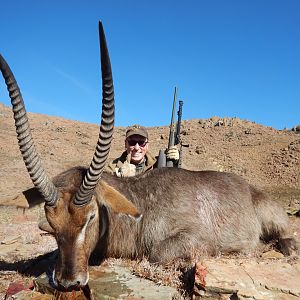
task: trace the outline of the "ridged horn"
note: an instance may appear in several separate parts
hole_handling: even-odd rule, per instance
[[[47,205],[55,205],[58,198],[58,191],[44,170],[41,160],[36,150],[33,140],[25,107],[20,90],[13,74],[10,68],[2,56],[0,54],[0,69],[5,80],[11,101],[14,117],[19,147],[28,172],[35,187],[37,188],[44,198]]]
[[[110,149],[114,126],[114,92],[111,65],[102,23],[99,22],[100,53],[101,59],[102,85],[102,109],[100,130],[96,148],[91,164],[78,191],[75,196],[74,201],[75,205],[85,205],[91,200],[93,193],[98,181],[100,178],[106,163]]]

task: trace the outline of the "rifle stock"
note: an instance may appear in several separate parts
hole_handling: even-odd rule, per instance
[[[161,149],[159,152],[158,158],[157,161],[157,168],[167,167],[166,166],[167,162],[166,158],[166,154],[164,149]]]

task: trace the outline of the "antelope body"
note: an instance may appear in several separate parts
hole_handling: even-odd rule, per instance
[[[103,88],[102,113],[100,131],[95,153],[89,168],[77,167],[60,174],[51,181],[43,168],[32,139],[24,105],[18,86],[9,67],[0,55],[0,67],[8,88],[12,102],[19,145],[24,161],[33,182],[45,199],[45,213],[47,220],[47,230],[55,236],[58,246],[58,257],[54,273],[54,282],[58,288],[71,289],[86,285],[88,281],[88,262],[93,251],[102,256],[137,258],[148,257],[151,262],[167,263],[179,258],[192,259],[194,254],[201,253],[210,254],[253,251],[263,241],[267,241],[273,238],[284,241],[288,223],[287,215],[281,207],[240,177],[233,174],[211,171],[200,171],[196,172],[174,168],[161,168],[132,178],[118,178],[103,172],[110,146],[113,131],[114,113],[114,102],[111,69],[102,23],[99,24]]]

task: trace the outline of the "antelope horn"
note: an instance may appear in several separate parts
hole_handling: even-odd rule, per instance
[[[111,65],[102,23],[100,21],[99,24],[100,50],[101,56],[102,86],[102,109],[101,122],[99,136],[95,152],[90,166],[79,189],[75,195],[74,202],[77,205],[85,205],[90,201],[97,183],[101,176],[109,153],[114,126],[114,92]]]
[[[58,198],[58,191],[57,189],[49,178],[44,169],[40,158],[36,150],[33,140],[25,107],[19,87],[10,68],[2,56],[0,54],[0,68],[6,83],[13,109],[15,123],[19,147],[28,172],[34,185],[43,196],[47,205],[55,205]]]

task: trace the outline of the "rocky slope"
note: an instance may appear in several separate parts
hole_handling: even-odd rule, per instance
[[[182,124],[183,159],[183,167],[194,170],[210,169],[233,172],[242,176],[255,185],[262,187],[285,187],[300,188],[300,135],[297,131],[287,130],[278,130],[236,118],[223,118],[213,117],[209,119],[184,120]],[[37,147],[47,170],[52,176],[71,166],[88,164],[92,156],[98,135],[98,125],[72,121],[57,117],[29,113],[30,122],[33,136]],[[0,175],[2,179],[0,184],[1,198],[11,196],[31,185],[19,152],[11,109],[0,103]],[[160,148],[166,148],[169,130],[167,126],[149,128],[151,152],[156,155]],[[124,149],[124,127],[116,127],[111,151],[110,158],[118,156]]]
[[[281,201],[287,210],[294,212],[300,209],[300,135],[296,125],[292,130],[278,130],[236,118],[225,118],[214,117],[207,119],[184,120],[182,125],[183,167],[192,170],[200,170],[209,169],[232,172],[240,175],[253,184],[271,193],[275,200]],[[88,165],[93,154],[99,130],[98,125],[72,121],[57,117],[29,113],[29,117],[33,136],[35,143],[49,175],[53,176],[69,167],[77,165]],[[0,207],[0,238],[1,242],[0,261],[0,296],[4,296],[6,290],[9,284],[20,279],[20,274],[15,270],[23,260],[26,268],[28,264],[27,260],[55,248],[55,242],[49,237],[43,237],[37,227],[37,222],[43,214],[42,205],[23,214],[10,208]],[[0,204],[14,197],[32,186],[18,148],[13,118],[11,108],[0,103]],[[149,127],[151,153],[157,155],[160,148],[165,148],[168,143],[169,126]],[[124,149],[124,143],[125,127],[116,127],[109,158],[116,158]],[[291,232],[300,243],[299,218],[293,217],[291,221]],[[299,269],[299,261],[296,257],[297,264],[290,263]],[[280,261],[277,269],[281,270]]]

